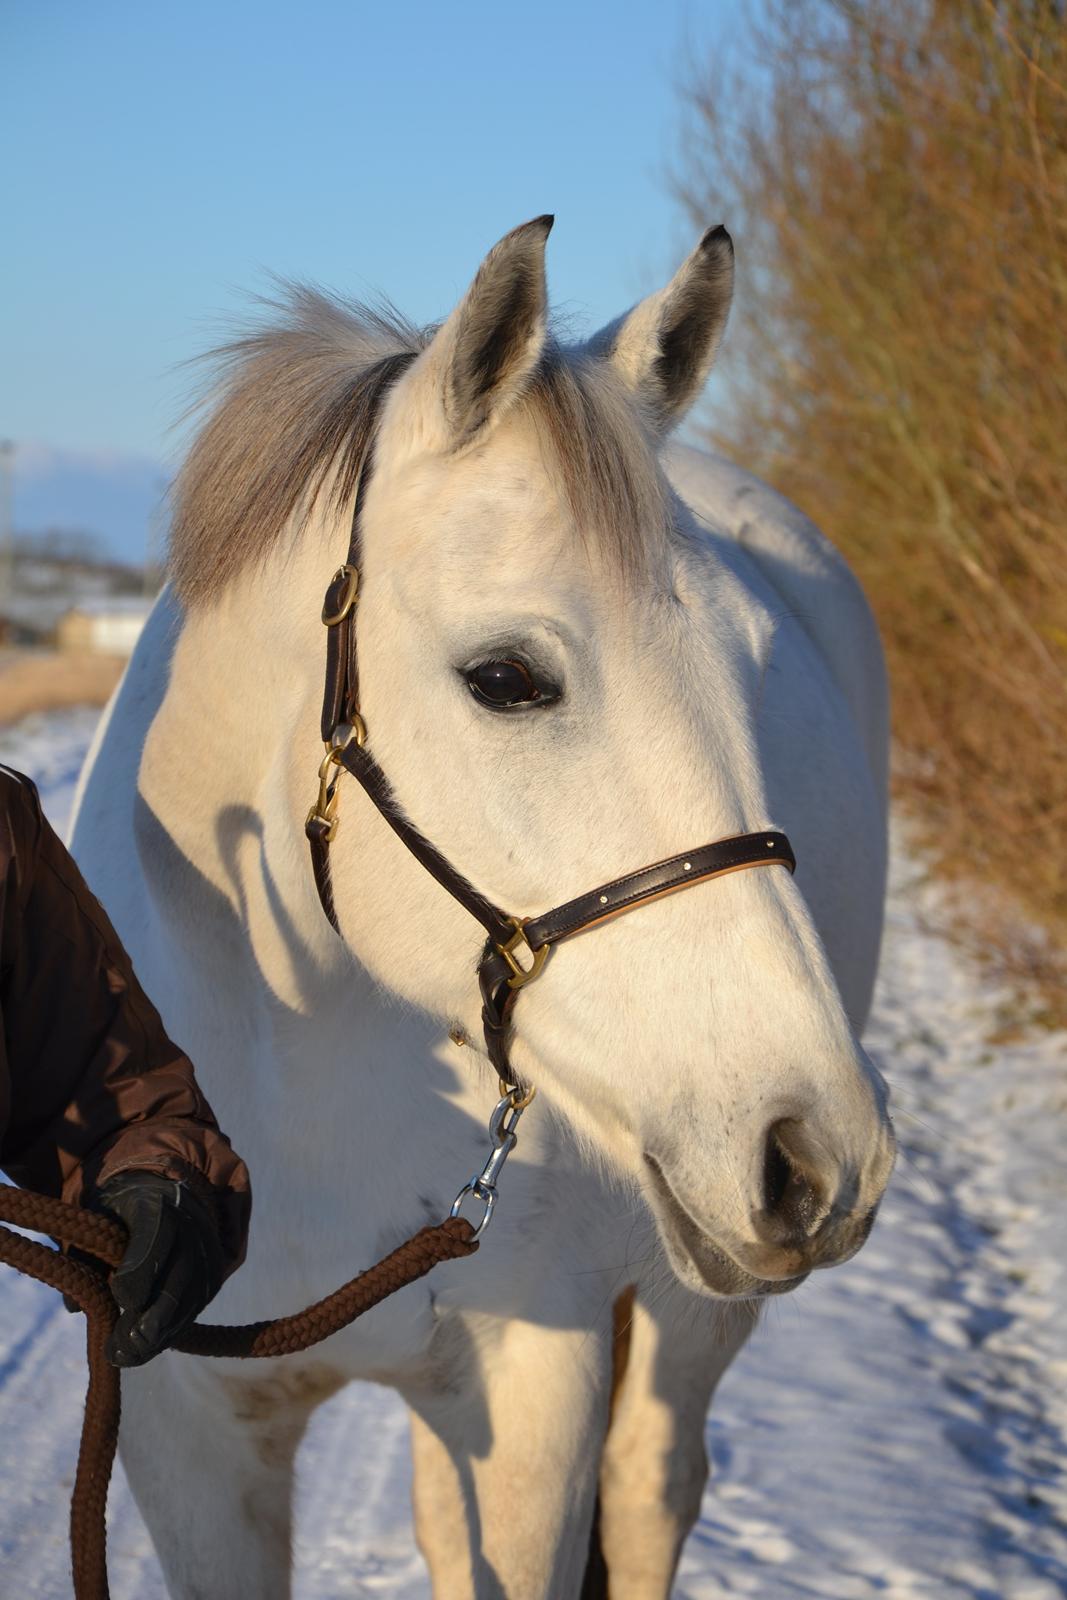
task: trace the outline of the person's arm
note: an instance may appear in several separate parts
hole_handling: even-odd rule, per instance
[[[168,1039],[158,1014],[141,989],[116,932],[42,813],[32,784],[3,774],[0,788],[0,993],[4,1025],[0,1077],[10,1081],[10,1106],[0,1148],[0,1164],[16,1183],[78,1203],[110,1206],[131,1229],[130,1248],[111,1285],[123,1312],[112,1353],[123,1365],[145,1360],[181,1331],[243,1258],[250,1205],[249,1177],[198,1088],[190,1060]]]

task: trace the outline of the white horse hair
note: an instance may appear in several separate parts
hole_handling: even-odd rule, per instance
[[[249,1258],[212,1307],[211,1320],[238,1321],[299,1310],[445,1210],[462,1182],[483,1163],[496,1084],[478,1045],[456,1049],[448,1028],[480,1041],[475,970],[482,930],[407,853],[355,782],[344,782],[332,867],[341,938],[318,906],[302,830],[319,759],[323,589],[343,555],[375,382],[388,377],[366,507],[357,636],[369,744],[412,821],[480,890],[526,916],[648,863],[729,834],[781,826],[795,846],[799,868],[740,872],[644,906],[560,946],[516,1006],[515,1068],[539,1090],[504,1178],[497,1218],[475,1259],[440,1268],[313,1352],[266,1365],[166,1356],[125,1379],[122,1456],[175,1598],[277,1600],[289,1594],[292,1457],[313,1407],[353,1377],[394,1385],[413,1414],[416,1531],[440,1599],[575,1600],[582,1588],[595,1504],[613,1600],[665,1597],[705,1482],[704,1419],[712,1388],[753,1325],[761,1299],[860,1247],[893,1164],[893,1139],[880,1079],[859,1046],[878,957],[885,867],[887,709],[881,651],[865,602],[842,560],[797,511],[731,464],[661,442],[700,392],[728,317],[734,253],[724,229],[711,230],[670,283],[583,348],[561,349],[547,331],[543,217],[500,241],[452,317],[430,334],[298,288],[275,326],[259,327],[222,353],[221,385],[178,488],[171,574],[95,743],[80,796],[73,848],[254,1178]],[[489,660],[520,660],[546,693],[504,713],[477,700],[468,676]]]

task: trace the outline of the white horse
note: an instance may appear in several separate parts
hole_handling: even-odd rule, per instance
[[[278,319],[227,348],[213,408],[180,481],[170,576],[99,736],[81,792],[73,847],[254,1177],[254,1214],[247,1262],[217,1299],[210,1320],[238,1321],[301,1309],[446,1209],[463,1180],[482,1165],[496,1082],[478,1044],[458,1049],[448,1031],[480,1041],[474,968],[485,935],[404,848],[355,782],[344,778],[332,860],[340,937],[318,905],[302,829],[321,753],[322,591],[344,553],[374,374],[398,351],[416,351],[382,402],[366,507],[357,639],[368,741],[409,818],[485,895],[524,916],[696,844],[773,825],[788,831],[800,866],[737,873],[655,901],[558,947],[516,1007],[515,1070],[539,1091],[505,1175],[497,1218],[475,1258],[440,1268],[314,1351],[273,1364],[214,1362],[170,1354],[124,1379],[123,1459],[175,1598],[275,1600],[290,1593],[291,1463],[312,1408],[353,1377],[395,1386],[412,1411],[416,1532],[441,1600],[569,1600],[598,1592],[595,1561],[582,1589],[594,1521],[614,1600],[665,1597],[705,1482],[704,1415],[713,1386],[752,1326],[761,1298],[858,1249],[889,1175],[894,1147],[881,1081],[859,1045],[878,957],[885,863],[887,700],[878,638],[857,584],[818,531],[765,487],[723,461],[659,444],[701,391],[728,314],[734,256],[724,229],[710,231],[670,283],[581,349],[559,348],[546,326],[545,217],[504,237],[449,320],[430,334],[298,288]],[[513,704],[494,703],[501,661]]]

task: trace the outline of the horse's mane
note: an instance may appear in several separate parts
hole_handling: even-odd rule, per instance
[[[329,503],[338,512],[351,498],[382,393],[437,331],[416,328],[391,306],[370,307],[300,284],[284,284],[278,298],[263,303],[272,315],[206,355],[211,376],[201,403],[208,411],[176,481],[169,555],[170,577],[186,606],[216,596],[243,568],[266,556],[288,527],[297,532],[330,474]],[[602,363],[551,341],[518,407],[536,428],[576,524],[629,571],[643,562],[651,542],[660,543],[668,520],[662,482],[638,415]]]

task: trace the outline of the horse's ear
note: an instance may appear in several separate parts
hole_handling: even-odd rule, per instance
[[[464,299],[436,334],[414,376],[444,426],[446,447],[456,447],[469,441],[492,419],[502,414],[522,393],[540,359],[545,344],[547,325],[547,298],[545,268],[545,244],[554,219],[548,214],[522,225],[503,237],[487,255]]]
[[[669,284],[595,335],[589,349],[608,359],[640,401],[654,427],[665,433],[682,417],[697,397],[711,369],[725,327],[732,298],[734,269],[733,245],[727,230],[722,225],[708,230]]]

